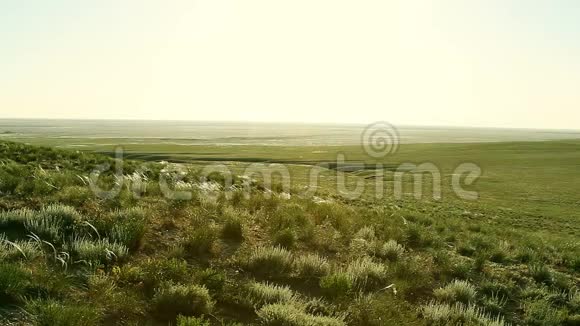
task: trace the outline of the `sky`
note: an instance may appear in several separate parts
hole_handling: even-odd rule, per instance
[[[570,129],[580,129],[580,0],[363,0],[359,1],[327,0],[186,0],[158,1],[136,0],[22,0],[18,1],[0,0],[0,118],[139,119],[368,123],[375,121],[388,121],[394,124]]]

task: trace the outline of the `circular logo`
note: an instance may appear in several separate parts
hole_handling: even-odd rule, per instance
[[[369,125],[363,130],[361,137],[361,143],[366,153],[370,156],[376,158],[386,157],[388,155],[396,153],[398,149],[400,139],[398,130],[392,125],[386,122],[376,122]]]

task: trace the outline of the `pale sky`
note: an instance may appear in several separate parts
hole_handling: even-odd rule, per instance
[[[0,0],[0,118],[70,118],[340,122],[369,122],[383,120],[398,124],[552,128],[580,129],[580,1],[574,0],[359,0],[260,0],[149,1],[143,0],[22,0],[18,1]]]

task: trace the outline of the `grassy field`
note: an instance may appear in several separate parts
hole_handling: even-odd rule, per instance
[[[245,139],[229,139],[218,146],[182,140],[116,138],[94,138],[89,135],[33,137],[22,130],[3,138],[21,142],[67,148],[53,149],[0,141],[0,247],[0,324],[24,325],[360,325],[577,325],[580,321],[580,222],[576,187],[580,180],[580,141],[537,138],[533,143],[511,138],[485,142],[403,143],[397,152],[382,159],[370,159],[358,144],[322,144],[307,146],[294,144],[296,139],[272,146]],[[387,196],[376,200],[372,182],[360,199],[346,199],[336,189],[336,180],[344,174],[350,186],[378,171],[324,169],[316,197],[301,196],[313,165],[335,161],[340,152],[351,166],[353,162],[382,163]],[[90,172],[101,162],[115,163],[110,154],[118,143],[125,149],[125,180],[134,180],[137,170],[145,178],[139,189],[123,187],[116,198],[97,198],[86,183]],[[404,178],[406,195],[397,200],[393,195],[393,170],[401,164],[431,162],[442,171],[442,199],[434,200],[428,190],[434,179],[427,177],[423,199],[416,199],[411,195],[413,175]],[[276,186],[272,194],[259,179],[249,184],[241,175],[247,166],[259,162],[261,171],[272,170],[271,162],[284,163],[291,173],[292,188],[287,192]],[[479,200],[467,201],[457,197],[450,183],[456,167],[465,161],[477,164],[484,172],[476,183],[466,188],[479,193]],[[192,193],[190,200],[167,199],[157,181],[172,164],[158,161],[182,162],[187,172],[185,179],[170,185]],[[234,188],[224,188],[223,178],[214,174],[209,182],[200,180],[200,170],[209,164],[225,164],[237,174]],[[119,181],[107,171],[99,180],[110,187]]]

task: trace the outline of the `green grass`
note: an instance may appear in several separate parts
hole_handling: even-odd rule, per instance
[[[485,174],[471,189],[478,189],[482,199],[471,203],[457,199],[446,185],[441,202],[410,197],[374,199],[370,188],[361,199],[345,199],[336,193],[333,184],[338,176],[333,168],[325,171],[315,198],[299,196],[309,177],[309,164],[330,160],[337,151],[347,152],[349,160],[367,160],[358,147],[256,146],[178,146],[184,154],[176,154],[173,145],[144,143],[127,147],[144,158],[156,151],[188,161],[191,174],[181,184],[196,190],[191,201],[165,199],[154,181],[165,165],[147,162],[146,181],[138,198],[125,186],[117,198],[96,198],[85,181],[96,164],[112,162],[110,156],[0,142],[0,298],[0,323],[72,325],[145,324],[150,321],[188,325],[231,325],[235,323],[273,325],[445,325],[461,322],[474,325],[533,324],[557,325],[574,323],[579,313],[579,210],[575,187],[580,175],[578,141],[553,141],[532,143],[428,144],[406,145],[382,163],[434,161],[444,170],[444,184],[449,185],[452,169],[458,162],[473,161],[482,165]],[[238,190],[228,197],[221,186],[214,198],[205,193],[199,179],[200,157],[219,159],[239,173],[249,161],[291,161],[290,170],[294,179],[289,195],[276,187],[271,194],[256,182],[248,199]],[[126,175],[132,175],[143,162],[126,161]],[[113,184],[114,177],[108,172],[101,177],[102,186]],[[350,184],[366,174],[346,172]],[[212,180],[223,186],[223,179],[215,175]]]

